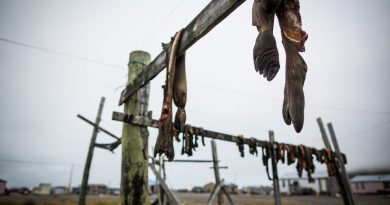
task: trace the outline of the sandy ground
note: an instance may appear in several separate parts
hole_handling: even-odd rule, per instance
[[[26,196],[15,194],[8,196],[0,196],[0,205],[72,205],[77,204],[78,196],[74,195],[58,196]],[[342,205],[343,203],[341,198],[325,196],[286,196],[282,198],[282,204],[285,205],[333,205]],[[231,195],[236,205],[269,205],[273,204],[273,196],[265,196]],[[178,193],[177,195],[183,205],[202,205],[206,204],[209,196],[208,194]],[[357,196],[357,199],[360,205],[390,205],[390,196],[375,196],[371,195],[369,196]],[[116,196],[87,196],[87,205],[117,205],[120,199]],[[156,197],[155,196],[148,197],[152,200]]]

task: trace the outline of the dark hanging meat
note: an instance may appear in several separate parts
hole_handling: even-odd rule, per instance
[[[280,0],[254,0],[252,11],[252,24],[257,27],[257,29],[259,32],[253,51],[253,57],[255,68],[258,72],[270,81],[275,77],[280,67],[279,60],[279,56],[277,48],[275,39],[273,35],[273,28],[275,12],[277,10]]]
[[[187,96],[187,83],[186,78],[185,57],[185,53],[177,58],[176,65],[174,82],[173,83],[173,96],[174,102],[178,109],[177,110],[174,123],[175,125],[175,129],[178,131],[183,131],[186,119],[185,104],[186,106]]]
[[[242,135],[238,135],[236,139],[237,139],[236,144],[238,147],[240,154],[241,158],[242,157],[246,156],[244,154],[244,136]]]
[[[172,126],[172,108],[173,86],[175,75],[176,57],[181,37],[182,33],[182,30],[176,34],[172,43],[170,47],[166,49],[167,57],[167,68],[166,83],[164,89],[164,98],[161,116],[159,120],[159,131],[154,151],[155,158],[157,154],[162,154],[164,153],[167,157],[169,161],[172,161],[174,157],[173,136],[175,135],[174,130]]]
[[[301,30],[301,17],[299,11],[299,0],[282,0],[282,1],[278,8],[276,13],[278,17],[282,33],[283,46],[284,46],[286,54],[286,77],[284,93],[284,99],[282,111],[284,120],[287,125],[293,124],[295,130],[299,133],[302,129],[304,121],[304,108],[305,104],[303,88],[307,70],[307,65],[298,51],[303,52],[305,49],[304,44],[308,37],[305,31]]]

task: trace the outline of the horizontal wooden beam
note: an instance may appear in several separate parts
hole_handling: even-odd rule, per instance
[[[178,51],[181,56],[185,51],[206,34],[231,13],[246,0],[212,0],[183,30],[183,35],[180,42],[180,46]],[[167,66],[165,61],[166,55],[165,51],[163,51],[147,66],[143,72],[139,74],[137,78],[122,91],[119,104],[120,105],[122,104],[139,89],[155,77]]]
[[[210,160],[174,160],[170,161],[168,160],[164,160],[164,162],[168,162],[170,163],[174,162],[185,163],[210,163],[214,161]]]
[[[115,135],[114,134],[99,126],[98,129],[99,130],[118,140],[120,140],[120,138]],[[95,123],[91,121],[79,114],[76,116],[81,119],[91,125],[95,127],[96,125]]]
[[[241,138],[241,137],[228,134],[221,133],[205,129],[198,127],[192,126],[194,133],[203,133],[203,137],[220,140],[228,141],[238,143],[236,142],[241,142],[244,144],[251,145],[255,143],[257,147],[267,147],[268,142],[270,141],[265,141],[259,140],[252,138],[253,139],[245,138]],[[143,126],[158,128],[159,126],[159,121],[142,116],[132,116],[117,112],[113,112],[112,120],[119,121],[127,123],[136,125]],[[345,164],[346,162],[346,158],[345,154],[341,153],[344,161],[345,158]],[[336,153],[332,152],[333,157],[337,158]],[[319,150],[318,149],[311,147],[307,147],[315,150]],[[297,145],[287,144],[291,146],[295,146]],[[280,143],[278,142],[274,141],[276,142],[274,143]]]
[[[120,139],[112,143],[95,143],[95,145],[94,146],[99,148],[106,149],[112,152],[121,144],[121,140]]]

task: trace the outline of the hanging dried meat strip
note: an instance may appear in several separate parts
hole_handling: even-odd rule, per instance
[[[238,147],[240,154],[241,158],[242,157],[246,156],[244,154],[244,136],[242,135],[238,135],[236,139],[237,139],[236,144]]]
[[[249,148],[249,152],[250,154],[258,156],[257,146],[257,142],[255,138],[251,137],[250,139]]]
[[[178,109],[177,110],[174,123],[175,125],[175,129],[179,131],[183,131],[185,125],[186,117],[185,107],[187,99],[187,82],[186,78],[185,57],[185,52],[184,54],[178,57],[176,61],[175,78],[174,77],[173,88],[173,96],[174,102]]]
[[[279,56],[277,48],[275,39],[273,35],[273,28],[275,12],[277,10],[280,0],[254,0],[252,11],[252,24],[257,27],[257,29],[259,32],[253,51],[253,57],[255,68],[258,72],[270,81],[275,77],[280,67],[279,60]]]
[[[262,147],[262,160],[264,167],[265,165],[267,175],[269,180],[272,180],[271,176],[270,178],[269,170],[268,161],[271,157],[272,159],[273,146],[272,142],[267,142],[266,146],[264,147]]]
[[[162,154],[164,153],[167,157],[169,161],[172,161],[174,157],[173,137],[175,134],[172,125],[172,106],[173,90],[173,86],[175,75],[176,57],[181,37],[182,33],[182,29],[181,31],[177,32],[171,45],[169,48],[165,48],[167,55],[167,68],[166,83],[164,89],[164,98],[161,116],[159,120],[159,132],[156,143],[154,151],[155,158],[157,154]]]

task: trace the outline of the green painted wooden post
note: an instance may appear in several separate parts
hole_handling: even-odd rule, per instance
[[[121,180],[121,184],[120,205],[141,205],[148,204],[147,200],[148,192],[148,138],[149,134],[147,128],[126,123],[123,123],[122,136],[122,157]],[[124,113],[131,115],[147,115],[150,85],[146,84],[125,102]],[[128,84],[132,83],[137,76],[142,72],[148,63],[149,65],[151,57],[149,53],[142,51],[134,51],[130,53],[128,77]]]

